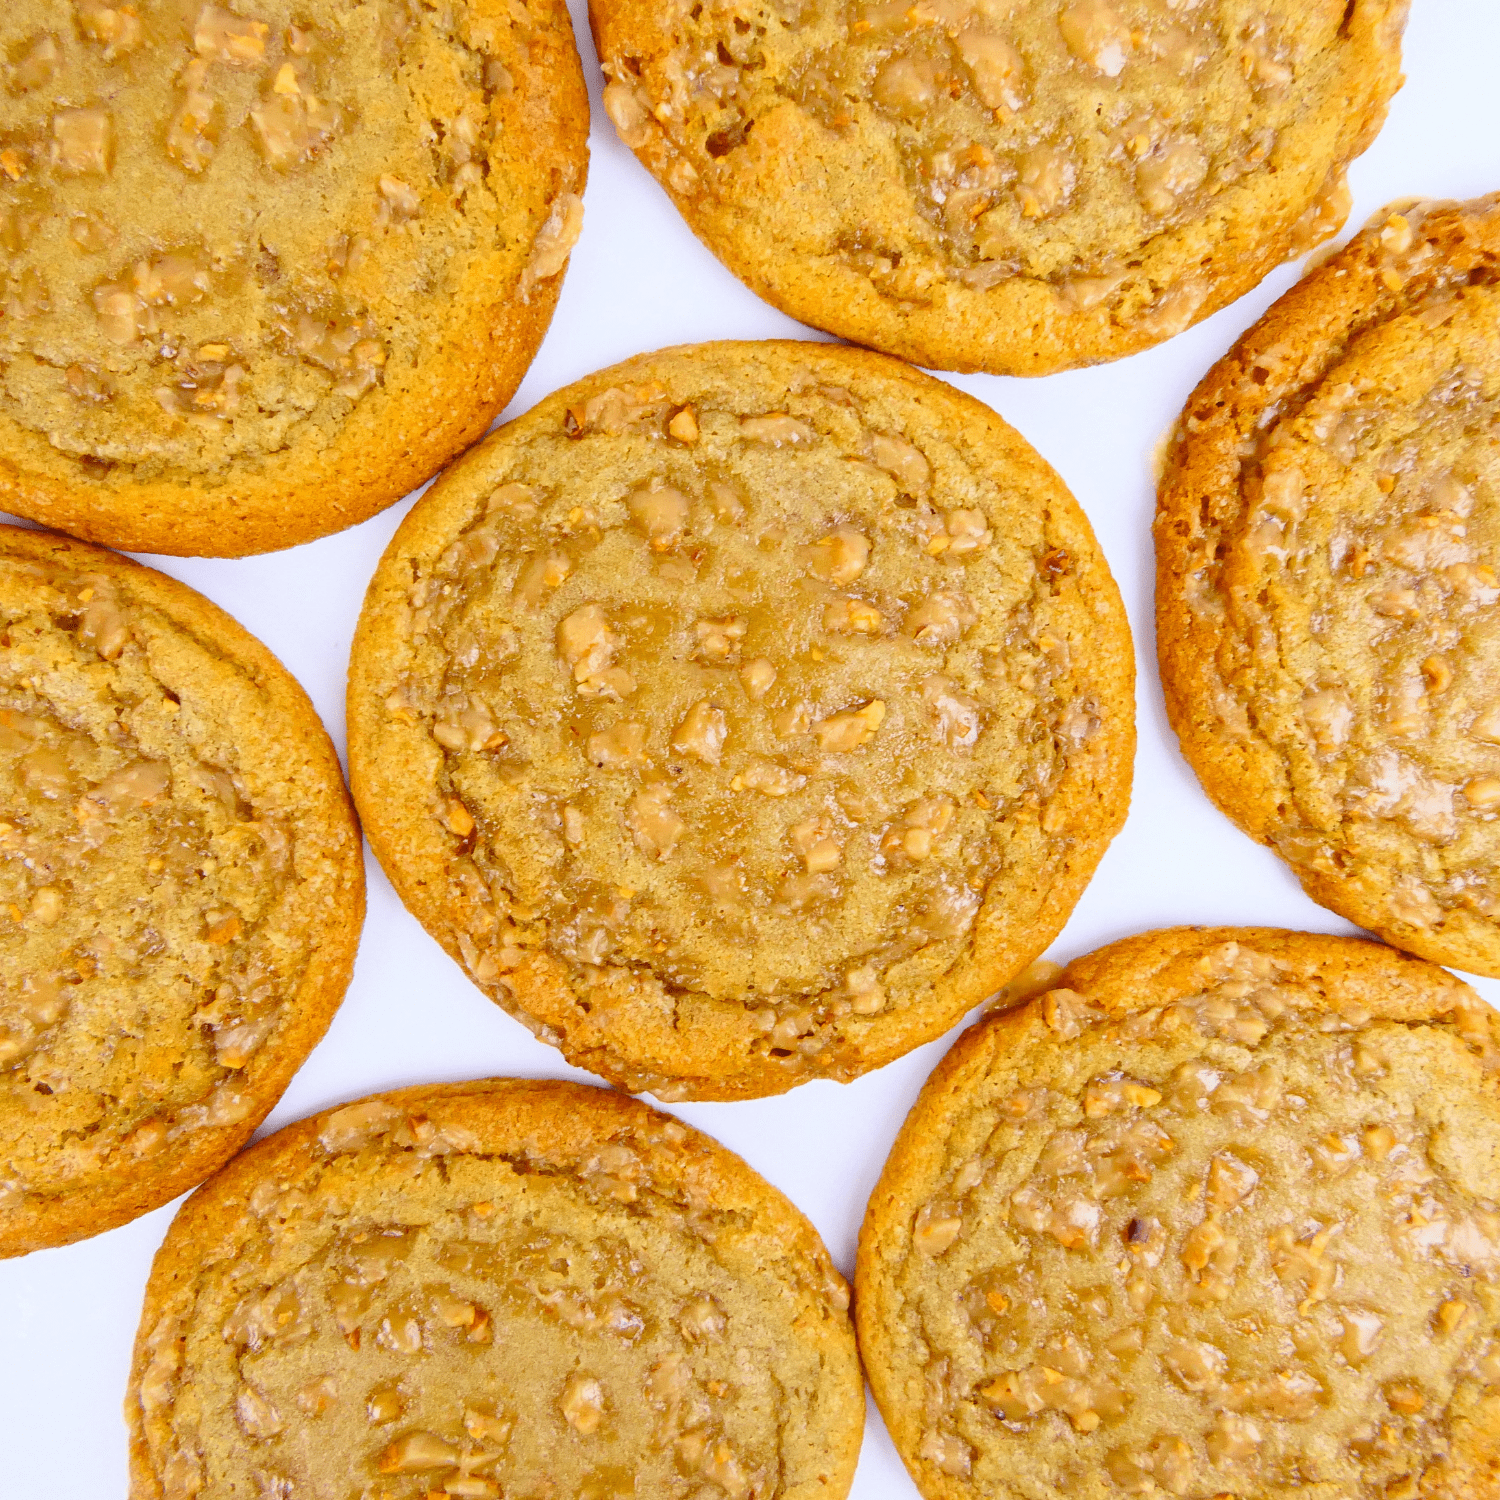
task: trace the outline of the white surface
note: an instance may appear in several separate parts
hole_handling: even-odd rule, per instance
[[[1279,861],[1238,832],[1206,800],[1167,730],[1151,655],[1151,452],[1208,366],[1297,276],[1285,267],[1240,302],[1162,347],[1111,366],[1026,382],[978,375],[953,380],[1014,423],[1060,471],[1089,514],[1121,587],[1137,639],[1140,744],[1131,816],[1050,956],[1063,961],[1129,933],[1175,923],[1261,923],[1334,933],[1353,929],[1307,899]],[[175,1204],[90,1241],[0,1265],[0,1497],[33,1500],[124,1500],[127,1473],[120,1408],[144,1279]],[[632,354],[683,341],[806,334],[738,284],[688,232],[664,195],[615,138],[599,107],[599,81],[581,0],[573,0],[579,43],[593,96],[595,123],[585,222],[549,336],[509,412],[518,414],[564,383]],[[369,913],[353,984],[331,1028],[269,1120],[271,1130],[334,1102],[409,1083],[498,1075],[583,1077],[487,1001],[406,913],[371,860]],[[1495,0],[1416,0],[1406,42],[1407,78],[1379,140],[1352,170],[1355,226],[1389,200],[1411,196],[1471,197],[1500,188],[1500,99],[1493,68],[1500,51],[1500,7]],[[742,1155],[812,1217],[841,1268],[850,1273],[859,1221],[892,1139],[921,1084],[948,1044],[944,1040],[847,1087],[816,1081],[779,1098],[749,1103],[671,1107]],[[342,750],[344,666],[364,587],[409,500],[351,531],[277,555],[238,561],[147,559],[204,592],[268,644],[306,687]],[[915,1494],[872,1407],[854,1500],[912,1500]],[[1500,1004],[1500,983],[1477,981],[1480,991]]]

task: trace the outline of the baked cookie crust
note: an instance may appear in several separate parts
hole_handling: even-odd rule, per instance
[[[370,1490],[396,1500],[420,1500],[434,1493],[492,1500],[500,1494],[665,1497],[701,1491],[749,1500],[842,1500],[852,1481],[864,1419],[864,1394],[844,1285],[811,1224],[780,1194],[712,1139],[615,1092],[556,1082],[491,1081],[407,1089],[335,1109],[289,1127],[242,1154],[181,1209],[152,1267],[125,1407],[131,1436],[131,1500],[239,1496],[257,1483],[294,1494]]]
[[[1373,140],[1398,82],[1406,0],[1217,0],[1191,5],[1152,0],[820,0],[792,7],[761,0],[662,5],[654,0],[591,0],[592,25],[606,80],[604,104],[621,137],[662,184],[694,232],[747,286],[800,321],[930,368],[1032,375],[1118,358],[1159,343],[1242,295],[1274,268],[1337,231],[1349,208],[1344,168]]]
[[[1500,628],[1496,569],[1500,524],[1500,199],[1427,204],[1387,212],[1279,301],[1205,378],[1182,413],[1162,482],[1156,523],[1158,648],[1169,718],[1206,791],[1228,816],[1286,860],[1313,899],[1410,952],[1483,975],[1500,976]]]
[[[162,553],[234,556],[283,548],[353,525],[400,498],[478,436],[513,394],[547,327],[582,214],[589,109],[563,0],[473,0],[448,10],[346,0],[262,0],[232,9],[210,0],[167,0],[144,9],[102,0],[17,0],[1,25],[7,88],[0,95],[0,240],[7,254],[0,346],[0,508],[109,546]]]
[[[351,662],[349,717],[353,786],[372,845],[404,901],[485,992],[578,1065],[658,1098],[736,1098],[778,1093],[809,1077],[853,1078],[940,1034],[1029,963],[1059,930],[1125,814],[1134,741],[1129,626],[1086,519],[1053,471],[989,408],[881,355],[816,343],[722,343],[647,354],[561,391],[487,440],[440,479],[401,526],[371,583]]]
[[[938,1067],[904,1125],[869,1207],[860,1242],[855,1298],[862,1358],[895,1445],[927,1498],[1234,1494],[1252,1500],[1299,1495],[1466,1497],[1492,1493],[1500,1473],[1500,1090],[1500,1024],[1480,998],[1445,971],[1372,942],[1256,929],[1174,929],[1127,939],[1074,962],[1049,993],[971,1028]]]
[[[121,1225],[203,1181],[248,1140],[327,1027],[349,981],[364,910],[362,847],[337,758],[306,695],[268,650],[194,590],[97,547],[6,526],[0,529],[0,783],[8,789],[0,825],[0,1257],[67,1243]]]

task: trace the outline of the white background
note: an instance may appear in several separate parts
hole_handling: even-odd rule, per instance
[[[1087,511],[1123,592],[1138,646],[1140,743],[1131,816],[1050,955],[1062,962],[1129,933],[1179,923],[1257,923],[1336,933],[1352,929],[1307,899],[1282,864],[1235,829],[1208,802],[1179,756],[1164,717],[1153,661],[1150,522],[1153,510],[1152,453],[1201,375],[1298,275],[1287,266],[1238,303],[1153,351],[1105,367],[1031,380],[956,376],[953,382],[1000,411],[1055,465]],[[143,1283],[175,1204],[89,1241],[0,1265],[0,1500],[124,1500],[125,1442],[120,1410]],[[585,222],[549,335],[508,413],[518,414],[555,389],[616,360],[670,344],[711,339],[809,336],[742,287],[692,236],[653,181],[617,141],[599,106],[599,78],[581,0],[573,0],[575,25],[595,111]],[[584,1078],[483,997],[406,912],[371,859],[369,913],[352,986],[329,1031],[270,1118],[270,1130],[331,1104],[397,1085],[498,1075]],[[1353,167],[1354,227],[1391,199],[1415,196],[1467,198],[1500,189],[1500,4],[1495,0],[1415,0],[1405,46],[1407,81],[1377,142]],[[808,1213],[847,1274],[864,1205],[905,1112],[948,1044],[944,1039],[850,1085],[813,1082],[777,1099],[671,1108],[737,1151]],[[342,752],[345,665],[363,590],[409,500],[351,531],[280,554],[240,561],[146,559],[204,592],[268,644],[308,690]],[[853,1500],[913,1500],[915,1494],[872,1407]],[[1500,981],[1476,986],[1500,1005]]]

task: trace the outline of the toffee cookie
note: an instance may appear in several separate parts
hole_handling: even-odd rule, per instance
[[[603,102],[621,137],[665,187],[695,233],[753,290],[799,320],[929,367],[1032,375],[1122,357],[1170,337],[1246,292],[1277,265],[1337,231],[1350,206],[1344,168],[1372,141],[1398,83],[1406,0],[805,0],[709,0],[702,4],[591,0],[594,31],[607,82]]]
[[[190,1199],[169,1231],[148,1285],[126,1407],[132,1438],[131,1500],[364,1494],[390,1500],[566,1495],[594,1499],[842,1500],[853,1478],[865,1405],[845,1286],[813,1228],[785,1198],[719,1144],[632,1099],[571,1083],[495,1081],[411,1089],[366,1100],[294,1125],[246,1152]]]
[[[363,910],[362,848],[336,756],[306,696],[268,650],[209,602],[177,582],[93,546],[0,526],[0,1212],[0,1257],[67,1243],[125,1223],[206,1179],[251,1136],[327,1026],[350,978]]]
[[[1159,649],[1168,710],[1186,756],[1217,804],[1248,833],[1278,851],[1314,899],[1421,957],[1500,977],[1500,419],[1500,198],[1388,212],[1277,303],[1203,381],[1182,415],[1161,490],[1157,521]]]
[[[940,1034],[1033,959],[1059,930],[1125,814],[1133,749],[1131,641],[1116,589],[1083,515],[1054,472],[989,408],[886,357],[826,344],[725,342],[646,355],[565,389],[487,440],[438,481],[397,532],[371,585],[353,650],[349,708],[352,784],[374,849],[406,903],[486,993],[575,1062],[629,1089],[668,1098],[741,1098],[780,1092],[811,1076],[848,1080]]]
[[[158,0],[144,7],[107,0],[15,0],[0,23],[0,243],[7,255],[0,296],[0,507],[98,542],[152,552],[225,556],[272,550],[348,527],[402,496],[476,438],[513,393],[545,331],[582,213],[588,104],[563,0],[473,0],[443,8],[396,0]]]
[[[907,1120],[871,1202],[860,1241],[856,1301],[862,1358],[896,1447],[928,1500],[1026,1496],[1108,1500],[1135,1495],[1455,1500],[1494,1493],[1500,1470],[1500,1025],[1476,994],[1442,970],[1370,942],[1255,929],[1176,929],[1128,939],[1075,962],[1050,993],[971,1028],[934,1073]]]

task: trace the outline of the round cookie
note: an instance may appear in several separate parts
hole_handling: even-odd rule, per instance
[[[1447,972],[1370,942],[1255,929],[1166,930],[1121,941],[1071,965],[1056,990],[971,1028],[933,1074],[904,1125],[869,1207],[859,1248],[856,1301],[862,1359],[896,1446],[927,1500],[1063,1495],[1091,1500],[1137,1495],[1455,1499],[1492,1494],[1500,1475],[1500,1027],[1492,1010]]]
[[[367,1494],[389,1500],[566,1495],[592,1500],[722,1495],[734,1500],[841,1500],[853,1480],[865,1404],[845,1286],[813,1228],[789,1201],[715,1141],[615,1092],[556,1082],[491,1082],[414,1088],[362,1101],[290,1126],[242,1155],[187,1202],[167,1235],[148,1284],[125,1410],[131,1433],[131,1500],[271,1494]]]
[[[478,436],[514,392],[546,329],[581,218],[589,111],[563,0],[513,7],[485,0],[444,8],[341,0],[166,0],[143,7],[106,0],[16,0],[0,23],[5,89],[0,95],[0,243],[7,254],[0,328],[0,508],[108,545],[152,552],[230,556],[282,548],[353,525],[405,494]]]
[[[90,545],[0,526],[0,1008],[0,1257],[70,1242],[125,1223],[203,1181],[249,1139],[327,1026],[350,978],[364,907],[361,843],[336,756],[306,695],[267,649],[203,597],[171,579]]]
[[[1421,957],[1500,977],[1500,391],[1500,197],[1465,205],[1431,204],[1378,216],[1372,226],[1280,300],[1199,385],[1180,420],[1161,488],[1156,528],[1158,645],[1169,714],[1185,754],[1213,799],[1238,825],[1286,859],[1312,898]]]
[[[758,0],[667,6],[651,0],[591,0],[591,17],[606,81],[604,105],[623,140],[662,183],[697,236],[757,293],[799,320],[928,367],[1028,376],[1118,358],[1166,339],[1242,295],[1277,265],[1337,231],[1350,206],[1344,168],[1372,141],[1398,83],[1406,0],[926,0],[814,0],[794,6]]]
[[[407,905],[488,994],[573,1061],[628,1089],[668,1098],[728,1099],[777,1093],[815,1075],[848,1080],[940,1034],[1037,956],[1059,930],[1125,813],[1133,748],[1131,646],[1118,594],[1083,515],[1054,472],[988,407],[882,356],[820,343],[721,343],[647,355],[570,386],[498,432],[444,475],[404,521],[373,579],[354,645],[349,704],[352,783],[371,844]]]

